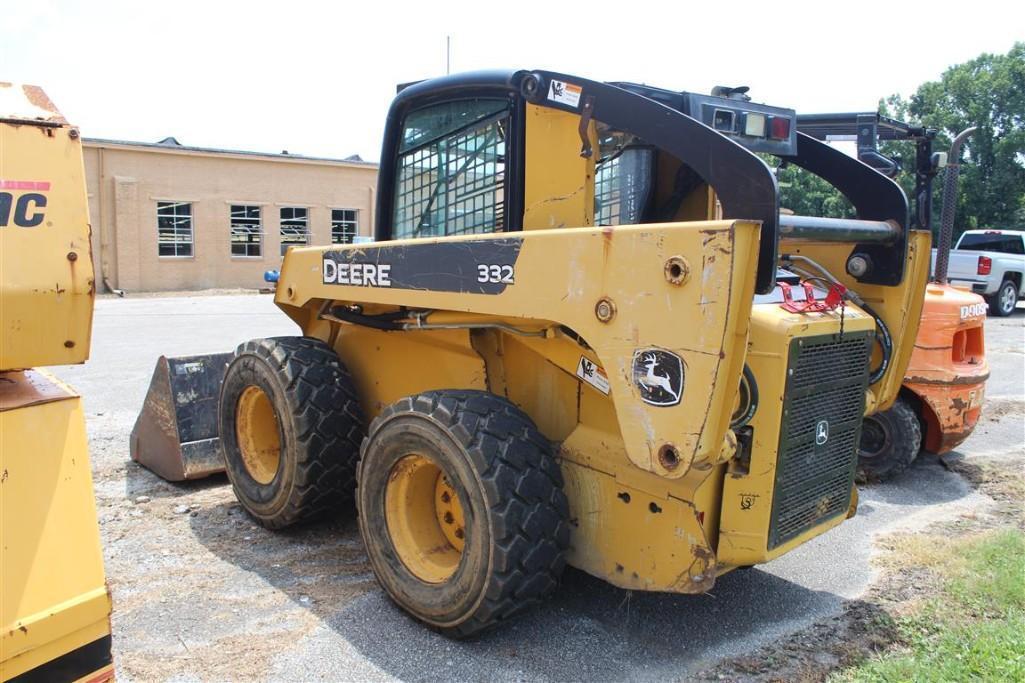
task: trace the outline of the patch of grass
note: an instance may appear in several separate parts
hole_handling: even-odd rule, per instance
[[[905,537],[894,549],[898,554],[904,545],[937,575],[941,590],[912,615],[896,619],[901,648],[882,654],[855,667],[836,673],[830,681],[898,681],[1025,680],[1025,534],[1018,530],[1002,529],[962,539],[932,538],[932,544]]]
[[[1025,611],[1025,534],[1010,529],[992,533],[967,553],[967,571],[951,577],[948,586],[949,593],[961,606],[971,609],[974,615],[988,616],[1005,613],[1009,610]]]

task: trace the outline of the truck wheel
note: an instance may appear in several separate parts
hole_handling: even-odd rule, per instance
[[[918,416],[913,408],[906,399],[900,396],[890,409],[868,416],[863,422],[859,450],[859,478],[863,480],[876,481],[885,481],[896,476],[905,470],[916,458],[921,447],[922,434]]]
[[[265,527],[275,529],[323,516],[352,502],[355,470],[365,424],[350,375],[333,350],[320,340],[301,337],[280,337],[253,340],[240,345],[225,373],[219,400],[219,435],[228,476],[243,508]]]
[[[1018,288],[1016,284],[1013,280],[1004,280],[995,294],[988,298],[989,309],[989,313],[996,317],[1006,317],[1012,314],[1015,310],[1018,298]]]
[[[450,390],[428,392],[403,399],[385,409],[371,424],[357,472],[357,504],[360,530],[376,577],[394,601],[413,615],[451,637],[464,638],[515,616],[553,590],[564,567],[569,538],[568,503],[562,488],[563,480],[550,445],[526,414],[504,399],[482,391]]]

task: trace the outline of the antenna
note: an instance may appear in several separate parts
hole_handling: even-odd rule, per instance
[[[450,64],[451,42],[451,37],[446,35],[446,75],[450,74]]]

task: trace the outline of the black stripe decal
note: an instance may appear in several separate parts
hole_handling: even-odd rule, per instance
[[[502,293],[506,287],[515,284],[515,268],[522,242],[520,237],[464,241],[414,243],[399,245],[385,243],[380,245],[368,244],[324,252],[322,264],[323,284],[378,287],[398,289],[485,294],[493,295]]]
[[[10,679],[9,683],[50,683],[58,681],[73,681],[87,676],[111,664],[112,660],[111,649],[112,640],[109,634]]]

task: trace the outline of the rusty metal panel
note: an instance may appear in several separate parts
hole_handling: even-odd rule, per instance
[[[217,407],[220,388],[226,368],[234,354],[216,354],[170,358],[162,356],[158,359],[142,410],[130,435],[130,457],[166,480],[175,481],[201,478],[224,470],[217,429]]]
[[[42,404],[65,399],[74,398],[78,396],[70,387],[58,381],[50,375],[30,369],[21,371],[13,371],[0,373],[0,412]]]

